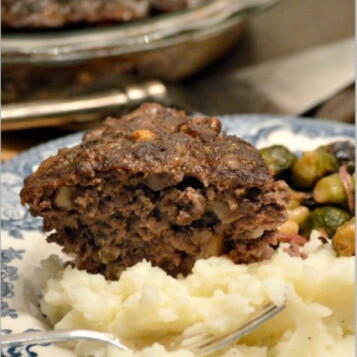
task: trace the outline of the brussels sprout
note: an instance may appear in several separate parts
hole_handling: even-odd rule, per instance
[[[335,233],[338,227],[347,221],[352,216],[347,212],[338,208],[330,206],[326,206],[324,207],[320,207],[315,209],[310,213],[308,217],[301,226],[301,232],[304,236],[308,238],[310,234],[313,229],[325,231],[329,237],[332,237]]]
[[[337,171],[338,167],[337,161],[333,155],[324,150],[320,149],[314,151],[304,152],[300,159],[298,159],[292,168],[292,181],[295,186],[299,188],[303,188],[307,189],[312,187],[314,183],[327,174]]]
[[[325,145],[327,146],[322,146],[318,149],[323,149],[331,154],[336,158],[339,165],[340,166],[345,164],[346,165],[349,172],[351,173],[355,172],[355,145],[349,141],[340,141]]]
[[[343,204],[347,204],[347,193],[339,174],[332,174],[321,179],[317,182],[314,188],[313,192],[313,196],[316,202],[322,203]]]
[[[333,248],[339,256],[351,256],[355,255],[355,217],[354,217],[342,225],[337,229],[332,239]]]
[[[295,154],[294,154],[285,147],[281,145],[273,145],[260,150],[260,153],[273,176],[278,176],[284,172],[292,167],[297,158]]]

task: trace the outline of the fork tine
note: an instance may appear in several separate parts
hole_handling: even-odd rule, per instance
[[[245,335],[251,332],[283,310],[285,308],[285,304],[278,306],[270,304],[265,306],[264,310],[260,314],[241,326],[234,332],[222,338],[222,336],[217,336],[212,339],[207,339],[197,344],[184,347],[191,349],[198,356],[205,356],[210,354],[223,348],[228,346]]]
[[[208,339],[213,337],[214,336],[206,333],[202,333],[183,339],[180,345],[180,347],[188,347],[202,344],[202,342]]]
[[[221,335],[206,333],[200,333],[189,337],[188,339],[186,338],[182,341],[181,346],[187,348],[191,349],[198,348],[202,348],[209,343],[211,344],[217,341],[221,341],[223,337],[225,338],[232,335],[236,335],[238,331],[242,328],[244,328],[248,325],[258,317],[259,317],[263,314],[268,310],[275,306],[274,304],[269,304],[264,306],[264,310],[259,312],[259,315],[256,314],[249,320],[243,325],[239,325],[239,330],[232,333],[228,335]]]

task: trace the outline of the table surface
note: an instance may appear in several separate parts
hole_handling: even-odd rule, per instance
[[[214,69],[228,71],[233,70],[238,67],[259,63],[296,52],[316,45],[330,42],[354,35],[354,0],[282,0],[279,4],[267,12],[257,15],[249,21],[246,32],[243,38],[229,54],[214,65]],[[2,146],[1,159],[6,160],[12,158],[20,152],[38,144],[69,133],[68,130],[52,128],[43,128],[10,132],[2,132]],[[354,89],[350,88],[317,112],[317,116],[326,116],[335,109],[334,113],[340,113],[349,109],[354,111]],[[213,70],[211,65],[206,71]],[[340,103],[349,103],[343,105]],[[201,75],[205,75],[204,71]]]

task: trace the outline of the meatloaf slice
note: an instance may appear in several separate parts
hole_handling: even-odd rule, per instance
[[[276,243],[275,228],[285,220],[288,196],[286,184],[281,181],[274,181],[257,150],[253,146],[237,137],[221,134],[221,123],[217,118],[197,117],[190,119],[184,112],[162,107],[157,104],[145,104],[138,109],[120,119],[109,118],[102,127],[86,134],[81,145],[59,150],[58,154],[49,158],[42,163],[36,172],[26,179],[21,195],[23,204],[29,204],[31,213],[44,218],[44,231],[55,231],[49,235],[48,241],[58,243],[66,253],[73,255],[75,266],[93,273],[100,273],[109,279],[117,279],[122,270],[144,259],[148,260],[175,276],[180,273],[188,274],[197,259],[228,254],[236,263],[247,263],[269,258]]]
[[[2,14],[2,26],[12,28],[54,28],[83,23],[94,24],[98,24],[118,22],[125,22],[151,16],[152,11],[166,12],[170,12],[189,7],[192,1],[186,0],[3,0],[1,4]]]
[[[80,23],[103,23],[125,21],[146,17],[149,11],[149,0],[48,0],[2,0],[2,25],[6,27],[15,28],[51,28]]]

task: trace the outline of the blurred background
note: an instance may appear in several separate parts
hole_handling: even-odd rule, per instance
[[[60,136],[96,125],[107,115],[120,115],[144,100],[155,100],[193,112],[219,115],[229,113],[271,113],[315,117],[352,123],[355,117],[353,47],[355,12],[353,0],[307,0],[255,1],[243,0],[209,1],[196,9],[174,11],[167,14],[156,14],[147,20],[136,20],[131,23],[106,26],[72,26],[68,29],[35,29],[13,28],[11,21],[19,22],[19,15],[13,16],[9,0],[3,2],[3,28],[2,75],[2,148],[1,159],[4,161],[33,146]],[[284,93],[291,93],[288,99]]]

